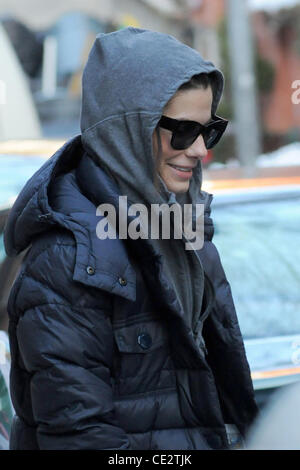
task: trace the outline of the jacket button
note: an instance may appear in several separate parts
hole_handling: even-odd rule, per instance
[[[127,285],[127,282],[125,278],[119,277],[119,281],[118,279],[120,285],[123,286]]]
[[[145,349],[149,349],[150,348],[152,344],[152,340],[151,336],[147,333],[143,333],[138,336],[138,344],[139,344],[141,348]]]
[[[95,269],[91,266],[87,266],[86,270],[89,275],[93,275],[95,273]]]

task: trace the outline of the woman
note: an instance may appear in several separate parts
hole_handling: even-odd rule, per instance
[[[81,134],[71,139],[29,180],[11,211],[5,234],[6,251],[12,256],[30,246],[20,274],[11,291],[8,307],[10,320],[9,330],[12,359],[11,378],[12,398],[16,413],[11,440],[12,449],[225,449],[229,447],[225,424],[234,424],[243,436],[257,412],[249,369],[229,287],[216,249],[211,241],[213,232],[210,210],[211,195],[201,191],[201,160],[222,135],[227,123],[215,116],[223,88],[223,76],[211,63],[203,60],[197,52],[168,35],[140,29],[127,28],[110,34],[100,34],[96,39],[84,71],[81,119]],[[186,249],[185,238],[105,236],[100,228],[119,230],[124,221],[117,217],[121,214],[120,195],[127,205],[126,227],[132,229],[134,220],[129,210],[131,204],[142,204],[148,209],[155,204],[205,204],[205,242],[201,250]],[[102,204],[109,204],[116,209],[116,226],[107,216]],[[179,123],[173,120],[195,121]]]

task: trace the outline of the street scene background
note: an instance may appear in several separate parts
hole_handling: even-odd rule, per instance
[[[9,345],[7,337],[8,320],[6,306],[10,288],[18,272],[22,258],[13,261],[4,255],[3,232],[9,210],[24,184],[63,143],[80,132],[81,76],[96,34],[112,32],[128,26],[154,30],[170,34],[196,50],[223,71],[225,78],[224,95],[217,114],[230,121],[223,140],[203,160],[203,189],[213,194],[212,214],[215,230],[214,241],[219,251],[233,294],[258,403],[261,409],[267,409],[273,395],[286,389],[300,379],[300,60],[300,1],[294,0],[83,0],[43,0],[0,0],[0,333],[0,448],[6,448],[13,411],[9,396]],[[262,433],[258,434],[261,445],[281,449],[291,445],[300,450],[300,439],[295,428],[289,427],[288,417],[291,410],[287,409],[283,418],[276,418],[282,425],[282,431],[292,436],[288,444],[280,435],[273,436],[269,428],[265,428],[270,440],[263,442]],[[252,444],[253,448],[259,447],[254,434]],[[272,413],[268,412],[268,423],[272,423]]]

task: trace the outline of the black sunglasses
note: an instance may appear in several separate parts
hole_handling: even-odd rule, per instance
[[[182,150],[188,148],[197,139],[199,135],[203,135],[204,142],[207,149],[210,149],[215,146],[222,136],[228,124],[228,121],[216,115],[212,117],[212,121],[205,125],[199,123],[194,121],[182,120],[177,120],[163,115],[157,125],[168,130],[172,131],[171,146],[177,150]]]

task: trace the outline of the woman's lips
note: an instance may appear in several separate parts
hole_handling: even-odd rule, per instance
[[[179,178],[187,180],[191,178],[193,174],[193,168],[189,167],[180,166],[178,165],[168,164],[171,168],[172,170]]]

